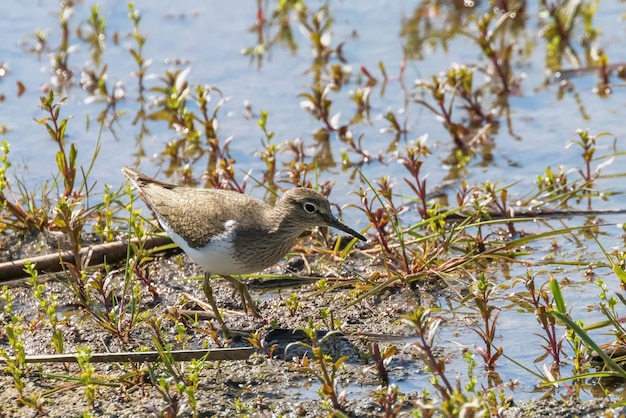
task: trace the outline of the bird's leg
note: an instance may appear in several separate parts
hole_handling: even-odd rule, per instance
[[[249,292],[247,287],[245,283],[238,279],[230,276],[223,276],[241,295],[244,308],[245,312],[247,312],[247,306],[249,306],[253,314],[256,318],[260,318],[260,314],[255,302]]]
[[[230,333],[218,308],[214,298],[212,288],[210,282],[210,273],[206,272],[204,277],[203,286],[203,290],[208,301],[217,319],[220,323],[222,331],[227,338]]]

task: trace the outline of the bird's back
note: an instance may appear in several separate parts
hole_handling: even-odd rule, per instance
[[[148,205],[155,213],[161,223],[167,224],[167,228],[187,240],[192,248],[204,247],[212,238],[226,233],[226,223],[234,219],[238,220],[237,228],[243,232],[252,229],[258,229],[258,225],[265,226],[266,222],[252,222],[253,218],[264,218],[267,212],[273,210],[267,203],[243,194],[234,191],[214,189],[199,189],[176,185],[159,181],[134,170],[124,167],[123,172],[135,185]]]

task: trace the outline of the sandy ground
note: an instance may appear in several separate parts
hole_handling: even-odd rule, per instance
[[[382,349],[394,344],[400,350],[386,365],[391,383],[411,377],[433,392],[422,365],[409,344],[413,331],[398,319],[414,309],[429,296],[430,289],[391,288],[350,307],[352,286],[339,286],[334,290],[319,292],[313,282],[273,281],[248,280],[251,292],[258,299],[263,319],[258,319],[241,313],[241,301],[224,280],[217,279],[212,281],[218,305],[236,312],[226,316],[230,328],[251,331],[258,330],[265,350],[259,350],[246,361],[207,362],[200,374],[195,395],[197,417],[268,416],[328,417],[332,410],[318,394],[322,384],[312,374],[298,366],[294,359],[310,351],[304,346],[290,343],[308,341],[293,330],[306,326],[310,319],[319,326],[320,336],[332,328],[341,330],[343,334],[331,337],[323,345],[324,352],[334,360],[347,356],[337,376],[338,391],[345,391],[344,413],[353,417],[386,416],[373,394],[381,382],[369,354],[372,343],[377,342]],[[167,401],[151,382],[147,364],[94,364],[94,378],[113,385],[95,385],[94,404],[89,406],[84,386],[74,380],[81,375],[78,365],[47,364],[30,366],[24,376],[26,397],[40,396],[41,415],[51,417],[77,417],[85,415],[109,417],[194,416],[186,395],[176,397],[175,380],[163,380],[173,396]],[[150,263],[147,272],[156,292],[152,295],[145,284],[141,285],[141,310],[150,318],[160,318],[161,337],[172,344],[173,349],[215,347],[221,344],[237,347],[250,345],[244,337],[236,336],[229,342],[220,337],[211,338],[214,321],[193,322],[180,315],[180,309],[199,309],[195,300],[204,301],[199,281],[182,279],[202,274],[184,255],[168,256]],[[58,295],[66,352],[74,352],[77,347],[90,347],[92,352],[140,351],[154,348],[153,338],[156,332],[146,322],[135,327],[127,341],[123,341],[92,321],[77,305],[68,287],[57,280],[47,280],[46,295]],[[53,353],[50,327],[39,321],[37,304],[28,285],[20,284],[10,287],[14,298],[14,312],[25,318],[24,338],[27,355]],[[539,416],[606,416],[606,405],[601,402],[567,404],[554,401],[539,401],[500,411],[506,417]],[[18,395],[12,377],[6,372],[0,376],[0,417],[32,417],[38,414],[34,408],[17,406]],[[416,387],[414,392],[402,394],[395,404],[397,416],[410,416],[420,398],[421,387]],[[350,262],[340,267],[326,260],[323,271],[319,265],[313,265],[316,275],[333,273],[344,278],[363,267]],[[298,256],[278,266],[273,271],[291,270],[302,276],[306,265]],[[164,366],[150,364],[157,379],[170,376]],[[297,308],[288,309],[287,301],[294,292],[299,298]],[[0,332],[0,349],[11,350],[6,335]],[[181,375],[189,377],[188,364],[181,364]],[[321,309],[327,309],[333,316],[322,319]],[[0,318],[3,326],[10,322],[9,314]],[[120,273],[111,275],[112,280],[122,281]],[[178,406],[178,413],[174,415],[172,405]],[[342,284],[331,280],[330,285]]]

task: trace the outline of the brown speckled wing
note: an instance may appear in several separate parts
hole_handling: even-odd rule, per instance
[[[195,189],[184,187],[167,187],[168,185],[148,183],[143,185],[142,190],[153,209],[166,224],[176,233],[186,239],[191,247],[198,248],[207,244],[212,238],[225,232],[225,222],[234,219],[238,219],[237,229],[241,229],[243,234],[250,226],[248,220],[253,216],[264,213],[269,207],[266,203],[242,194],[232,191],[209,189]]]

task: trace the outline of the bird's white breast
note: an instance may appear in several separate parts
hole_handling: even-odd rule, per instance
[[[234,244],[236,221],[230,220],[225,223],[225,232],[212,238],[206,246],[198,248],[191,247],[184,238],[175,232],[159,216],[159,221],[165,231],[169,234],[172,239],[194,262],[198,264],[207,272],[211,274],[223,275],[244,274],[254,272],[249,266],[242,265],[237,259]]]

